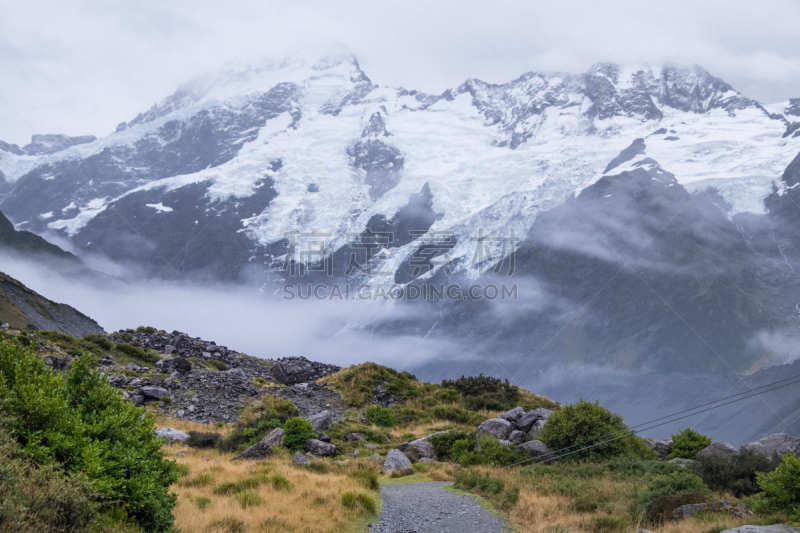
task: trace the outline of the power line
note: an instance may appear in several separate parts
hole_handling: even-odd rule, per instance
[[[746,392],[733,395],[677,413],[646,422],[633,427],[649,424],[685,413],[732,398],[745,394],[749,395],[717,405],[657,424],[648,427],[640,430],[622,430],[624,431],[630,431],[624,435],[610,439],[563,454],[555,456],[547,456],[543,458],[533,458],[510,465],[507,468],[539,459],[534,465],[556,460],[571,455],[594,448],[601,445],[634,435],[639,432],[649,430],[724,406],[757,396],[763,393],[770,392],[788,386],[800,383],[800,374],[796,376],[777,381]],[[575,445],[551,453],[551,455],[570,449]],[[765,388],[772,387],[764,391],[754,392],[756,390]],[[616,432],[605,436],[609,436],[620,432]],[[786,383],[785,382],[790,380],[797,380]],[[782,385],[774,386],[782,383]]]
[[[751,394],[760,389],[766,388],[795,379],[800,378],[800,374],[780,380],[739,393],[728,396],[678,412],[632,426],[627,429],[614,432],[598,437],[600,439],[612,436],[624,431],[627,431],[641,426],[646,425],[696,410],[708,406],[713,405],[726,400],[747,394]],[[555,451],[552,453],[559,453],[570,449],[580,445],[575,444]]]

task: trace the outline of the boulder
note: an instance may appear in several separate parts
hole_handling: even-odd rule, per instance
[[[714,456],[727,457],[736,453],[738,450],[726,441],[718,441],[711,444],[696,454],[697,457],[707,457]]]
[[[551,464],[555,462],[556,458],[555,454],[550,450],[548,446],[542,442],[534,440],[523,443],[517,446],[517,449],[522,452],[526,452],[533,458],[537,460],[534,462],[543,462],[546,464]]]
[[[679,520],[688,518],[702,512],[723,513],[730,514],[738,518],[742,518],[754,515],[743,503],[730,501],[716,501],[704,503],[683,505],[674,510],[671,516],[672,520]]]
[[[273,450],[272,451],[273,446],[278,446],[283,443],[284,435],[284,431],[280,428],[276,428],[269,433],[269,435],[237,456],[231,459],[231,461],[240,460],[258,460],[271,457]]]
[[[310,460],[300,451],[296,451],[293,456],[292,463],[293,465],[298,466],[309,464]]]
[[[783,524],[774,524],[776,525],[764,526],[747,525],[734,528],[723,531],[722,533],[800,533],[800,528],[790,526]]]
[[[507,439],[513,429],[512,424],[506,420],[497,418],[499,419],[490,419],[483,422],[477,429],[476,436],[478,438],[485,434],[489,434],[494,436],[499,439]]]
[[[393,396],[387,391],[380,391],[374,398],[373,402],[384,407],[391,407],[395,405],[399,402],[398,399]]]
[[[531,410],[520,417],[516,422],[517,429],[521,431],[528,432],[533,424],[539,420],[547,420],[553,412],[552,410],[544,409],[539,409]]]
[[[540,419],[535,422],[525,436],[524,441],[531,441],[536,440],[537,436],[546,423],[546,419]]]
[[[174,442],[183,442],[189,438],[189,435],[182,431],[171,428],[164,428],[156,430],[156,434],[161,437],[165,438],[164,444],[170,444]]]
[[[519,444],[525,441],[526,433],[518,430],[513,430],[509,435],[508,439],[511,443],[515,444]]]
[[[275,362],[272,367],[273,376],[281,383],[289,385],[306,382],[314,382],[328,373],[326,366],[318,363],[313,363],[304,357],[290,358],[285,358]]]
[[[369,456],[368,455],[368,459],[375,462],[381,462],[381,456],[378,454],[373,454]]]
[[[413,444],[417,442],[426,441],[430,439],[435,436],[446,434],[450,431],[442,431],[440,432],[436,432],[410,442],[410,444]]]
[[[331,443],[332,441],[332,437],[328,435],[323,434],[318,436],[318,440],[319,440],[325,443]]]
[[[785,433],[780,433],[768,436],[757,441],[746,444],[741,448],[754,451],[769,458],[776,456],[774,455],[782,456],[787,453],[791,453],[796,455],[800,453],[800,438],[796,437],[792,437]]]
[[[655,449],[658,454],[660,460],[665,460],[667,456],[672,452],[673,439],[666,439],[655,443]]]
[[[329,456],[333,456],[336,451],[336,446],[332,444],[324,442],[318,439],[308,439],[306,442],[306,451],[316,456],[320,456],[324,457]]]
[[[526,413],[522,407],[517,407],[505,412],[497,417],[508,421],[513,423],[517,421],[517,420]]]
[[[435,460],[424,457],[418,462],[426,464],[431,464],[436,462]]]
[[[412,474],[413,470],[411,463],[404,453],[397,449],[393,449],[388,452],[384,461],[384,473],[390,475],[394,472],[397,472],[405,474]]]
[[[314,432],[318,434],[323,433],[329,430],[333,423],[333,416],[331,412],[327,410],[315,414],[308,417],[305,419],[312,423]]]
[[[143,395],[145,399],[152,399],[159,400],[165,396],[169,396],[169,391],[163,387],[153,386],[145,386],[141,387],[139,392]]]
[[[355,433],[350,433],[345,436],[345,441],[351,442],[354,441],[362,441],[366,439],[366,435],[362,433],[353,432]]]
[[[438,460],[436,450],[432,443],[424,440],[416,440],[409,443],[409,448],[414,455],[416,460],[420,460],[423,458],[427,458],[433,460]]]

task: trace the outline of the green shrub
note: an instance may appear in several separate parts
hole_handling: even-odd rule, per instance
[[[459,394],[457,390],[453,388],[444,388],[437,392],[436,397],[440,402],[447,403],[453,403],[457,402],[459,398]]]
[[[460,452],[458,463],[463,466],[485,465],[506,466],[522,461],[530,457],[526,454],[519,451],[515,448],[506,446],[502,444],[495,438],[488,435],[484,435],[478,441],[474,449],[471,451]]]
[[[379,490],[378,476],[374,471],[364,468],[360,468],[356,470],[349,472],[348,476],[355,479],[365,488],[372,490]],[[422,464],[421,462],[416,464]]]
[[[0,414],[13,418],[10,433],[30,460],[39,465],[50,465],[66,473],[84,472],[98,497],[105,509],[120,503],[126,503],[130,519],[143,529],[152,532],[170,531],[174,520],[172,512],[177,498],[168,489],[178,478],[175,463],[165,459],[161,450],[161,439],[154,433],[154,416],[123,399],[119,392],[106,382],[99,372],[92,372],[89,356],[83,356],[74,361],[71,369],[63,374],[54,373],[29,349],[24,349],[18,344],[1,343],[0,348]]]
[[[365,413],[366,421],[371,424],[382,427],[394,427],[397,423],[394,413],[391,408],[386,408],[379,405],[372,405],[367,408]]]
[[[488,473],[484,474],[472,469],[461,469],[456,473],[454,484],[455,488],[467,491],[479,491],[489,495],[499,494],[504,490],[505,484],[504,480],[491,477]]]
[[[227,482],[219,484],[213,489],[213,493],[217,495],[222,495],[231,496],[246,491],[254,489],[265,483],[267,477],[262,474],[246,478],[231,482]]]
[[[53,465],[37,467],[27,460],[16,442],[12,440],[3,423],[0,427],[0,531],[31,531],[51,533],[66,531],[73,533],[95,531],[92,521],[101,508],[92,498],[92,487],[86,478],[80,474],[66,476]]]
[[[366,494],[360,493],[356,495],[356,500],[365,511],[371,514],[377,514],[378,510],[376,502],[369,496]]]
[[[616,516],[597,516],[593,517],[583,525],[587,530],[593,533],[616,533],[625,531],[629,526],[629,519],[625,516],[620,515]]]
[[[245,508],[257,506],[261,504],[262,500],[259,494],[252,492],[242,492],[235,495],[234,494],[234,498],[244,510]]]
[[[211,501],[209,498],[205,497],[196,497],[192,500],[198,508],[202,510],[207,508],[210,505]]]
[[[291,488],[291,484],[289,480],[284,476],[276,474],[271,479],[272,486],[276,490],[285,491],[289,491]]]
[[[299,417],[288,419],[284,425],[284,446],[293,452],[305,450],[306,440],[317,437],[313,430],[313,426],[311,422]]]
[[[782,457],[782,463],[773,472],[757,474],[757,482],[764,492],[769,503],[774,509],[794,513],[800,513],[800,459],[791,454],[787,454]]]
[[[586,495],[582,495],[575,499],[573,503],[573,506],[576,512],[583,513],[594,513],[598,508],[600,504],[595,497]]]
[[[156,328],[144,326],[138,326],[136,330],[137,333],[154,334],[158,332]]]
[[[712,443],[712,439],[689,428],[687,428],[672,436],[673,442],[671,452],[666,459],[680,458],[689,459],[694,459],[697,452],[702,450]]]
[[[475,411],[482,409],[505,411],[516,407],[522,399],[519,389],[511,384],[507,380],[503,381],[499,379],[480,374],[478,377],[462,377],[455,380],[442,380],[442,387],[455,389],[463,396],[465,408]]]
[[[247,533],[245,522],[235,517],[229,516],[213,521],[209,526],[215,531],[220,531],[226,533]]]
[[[478,413],[452,406],[443,406],[439,405],[434,407],[432,411],[434,419],[451,421],[456,423],[468,425],[478,425],[487,419]]]
[[[190,447],[203,449],[216,447],[222,439],[222,435],[212,432],[208,432],[188,431],[189,438],[184,443]]]
[[[176,463],[175,467],[175,471],[178,473],[179,477],[184,477],[188,476],[191,472],[191,470],[189,466],[185,464],[180,463]]]
[[[655,458],[656,454],[646,446],[642,440],[632,435],[623,437],[589,449],[577,452],[582,448],[598,444],[607,440],[625,435],[629,431],[621,416],[611,412],[597,403],[589,402],[582,399],[577,403],[567,405],[553,413],[536,437],[553,450],[562,450],[569,448],[565,453],[576,452],[563,458],[567,461],[584,460],[599,462],[616,456],[629,455]]]
[[[665,522],[671,519],[673,511],[684,505],[703,503],[708,501],[708,496],[702,492],[697,491],[681,494],[665,494],[660,496],[656,499],[648,510],[648,520],[652,523],[656,524]]]
[[[192,487],[200,487],[212,485],[215,481],[214,475],[207,473],[201,473],[197,475],[193,478],[185,482],[183,486]]]
[[[115,346],[114,350],[115,350],[131,358],[148,363],[154,364],[161,359],[158,353],[152,350],[147,350],[140,347],[125,343],[120,343]]]
[[[446,433],[430,437],[429,441],[434,447],[438,457],[442,460],[449,459],[458,462],[461,452],[472,450],[476,441],[473,432],[469,433],[453,431],[449,431]],[[459,445],[457,449],[452,449],[457,441],[467,441]]]
[[[771,459],[751,450],[742,450],[727,457],[715,455],[697,457],[695,469],[708,487],[716,491],[733,493],[737,497],[753,495],[761,490],[756,480],[758,472],[768,473],[776,469],[782,461],[777,457]]]
[[[647,489],[641,492],[633,501],[629,507],[629,512],[634,521],[648,516],[653,508],[656,501],[663,495],[675,495],[696,492],[704,493],[707,497],[711,495],[709,490],[698,476],[689,472],[676,472],[666,475],[657,477],[648,485]]]
[[[354,493],[350,492],[342,493],[341,500],[341,504],[345,507],[349,509],[354,509],[356,504],[356,497]]]

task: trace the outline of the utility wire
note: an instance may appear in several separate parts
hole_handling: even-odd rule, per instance
[[[638,432],[652,429],[724,406],[757,396],[763,393],[770,392],[788,386],[800,383],[800,376],[793,377],[778,381],[772,383],[758,388],[772,387],[767,390],[759,392],[749,391],[728,397],[684,411],[647,422],[634,427],[649,424],[703,407],[745,394],[749,395],[717,405],[692,413],[641,429],[630,431],[624,435],[617,437],[573,451],[555,456],[551,456],[555,454],[573,447],[573,446],[552,452],[543,458],[532,458],[507,466],[506,468],[538,460],[534,465],[552,461],[594,448],[601,445],[634,435]],[[784,382],[793,379],[797,380],[789,383]]]
[[[735,397],[753,393],[758,390],[770,387],[788,381],[800,378],[800,374],[780,380],[739,393],[725,397],[678,412],[632,426],[627,429],[614,432],[596,438],[601,439],[615,435],[622,432],[628,431],[641,426],[646,425],[686,413],[730,399]],[[575,444],[555,451],[552,453],[559,453],[570,449],[580,445]]]

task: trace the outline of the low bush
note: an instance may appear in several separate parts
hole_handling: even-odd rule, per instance
[[[779,458],[768,458],[751,450],[742,450],[727,457],[715,455],[697,457],[695,469],[707,486],[713,490],[732,493],[737,497],[749,496],[758,493],[761,489],[757,482],[757,473],[769,473],[776,469],[781,462]]]
[[[114,349],[128,357],[140,361],[153,364],[160,360],[159,354],[153,350],[148,350],[125,343],[118,343]]]
[[[349,509],[354,509],[356,504],[356,497],[354,493],[350,492],[346,492],[342,494],[340,501],[343,506]]]
[[[220,434],[212,432],[208,432],[188,431],[189,438],[185,442],[186,445],[193,448],[207,449],[208,448],[215,448],[223,438]]]
[[[360,493],[356,495],[356,500],[365,511],[371,514],[378,514],[378,507],[376,502],[367,494]]]
[[[382,427],[394,427],[397,423],[393,410],[390,408],[383,407],[379,405],[371,405],[366,410],[365,415],[367,423]]]
[[[0,414],[13,418],[8,432],[31,462],[40,465],[47,465],[66,473],[84,472],[102,508],[107,511],[121,503],[126,505],[128,518],[144,530],[156,533],[171,530],[174,519],[172,513],[176,498],[168,489],[179,477],[174,461],[165,460],[161,447],[161,439],[154,433],[154,419],[152,415],[128,402],[97,372],[92,371],[89,356],[83,356],[74,361],[71,369],[64,373],[55,373],[30,349],[24,349],[18,344],[0,343]]]
[[[379,490],[379,483],[377,474],[372,470],[365,468],[360,468],[347,474],[348,476],[355,479],[365,488],[372,490]],[[416,463],[420,465],[424,463]]]
[[[518,388],[510,384],[508,380],[502,381],[501,379],[480,375],[476,377],[467,377],[463,376],[455,380],[442,380],[442,387],[454,389],[461,394],[466,408],[474,411],[485,409],[503,411],[516,407],[521,402],[521,395]]]
[[[183,485],[189,487],[200,487],[209,486],[215,483],[216,479],[212,474],[205,472],[207,473],[201,473],[190,479],[184,482]]]
[[[529,458],[527,454],[519,451],[513,447],[508,447],[499,442],[496,438],[488,435],[484,435],[478,441],[473,450],[463,451],[459,453],[458,463],[463,466],[487,465],[502,466],[506,466],[517,463]]]
[[[708,501],[708,496],[702,492],[696,491],[682,494],[665,494],[658,497],[649,508],[647,517],[650,522],[655,524],[665,522],[671,519],[672,512],[683,505],[702,503]]]
[[[800,459],[791,454],[787,454],[782,457],[782,462],[774,471],[767,473],[757,473],[757,482],[765,494],[767,500],[773,509],[800,515]]]
[[[536,437],[553,450],[572,448],[576,450],[595,445],[626,434],[630,431],[620,415],[611,412],[596,402],[589,402],[582,399],[577,403],[567,405],[553,413]],[[642,440],[632,434],[567,456],[562,461],[588,460],[592,462],[599,462],[616,456],[631,455],[647,458],[656,458],[656,452],[648,448]]]
[[[505,487],[505,482],[501,479],[491,477],[488,473],[482,474],[474,469],[461,469],[456,473],[454,484],[455,488],[467,491],[479,491],[485,494],[494,495],[501,493]]]
[[[473,431],[469,433],[453,431],[449,431],[446,433],[430,437],[429,441],[434,447],[438,456],[441,460],[445,460],[449,459],[457,463],[462,453],[473,449],[476,442]],[[455,443],[463,440],[455,449],[454,448]]]
[[[210,525],[211,529],[216,532],[229,533],[246,533],[247,530],[245,522],[235,517],[229,516],[213,521]]]
[[[277,474],[271,478],[271,482],[273,489],[281,491],[289,491],[291,488],[291,482],[284,476]]]
[[[228,366],[224,362],[214,359],[208,359],[203,362],[203,365],[207,368],[211,370],[224,371],[228,370]]]
[[[193,501],[198,508],[202,510],[207,508],[210,505],[211,501],[209,498],[205,497],[198,496],[193,499]]]
[[[665,495],[677,495],[698,492],[710,498],[710,491],[698,476],[689,472],[677,472],[655,478],[648,486],[646,490],[640,493],[633,501],[629,507],[629,513],[634,521],[649,517],[652,509],[659,498]]]
[[[451,406],[444,406],[440,405],[434,407],[432,410],[433,418],[440,420],[446,420],[460,424],[471,425],[478,425],[487,419],[478,413],[457,407]]]
[[[313,426],[311,422],[299,417],[295,417],[286,421],[283,428],[285,433],[284,438],[284,446],[293,452],[305,450],[306,440],[317,437],[313,430]]]
[[[702,450],[712,443],[712,439],[689,428],[687,428],[672,436],[673,440],[672,448],[670,453],[666,459],[680,458],[689,459],[694,459],[697,452]]]
[[[245,491],[234,495],[235,502],[236,500],[243,509],[260,505],[262,502],[260,495],[254,492],[249,492]]]
[[[629,528],[629,521],[628,517],[621,515],[615,516],[595,516],[588,520],[584,525],[585,528],[592,533],[617,533],[625,531]]]

